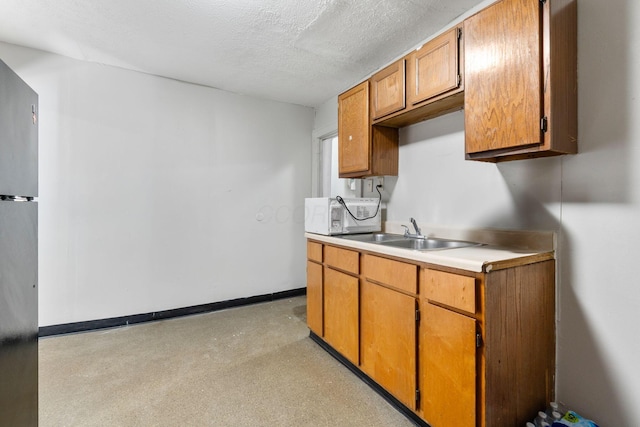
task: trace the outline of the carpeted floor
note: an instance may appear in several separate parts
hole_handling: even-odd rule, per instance
[[[222,311],[94,332],[44,338],[39,341],[39,419],[41,427],[83,426],[321,426],[410,426],[414,425],[359,379],[309,339],[306,324],[306,297],[297,297]]]

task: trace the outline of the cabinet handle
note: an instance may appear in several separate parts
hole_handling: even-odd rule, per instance
[[[547,132],[548,124],[548,120],[547,116],[545,116],[541,118],[540,127],[542,132],[545,133]]]

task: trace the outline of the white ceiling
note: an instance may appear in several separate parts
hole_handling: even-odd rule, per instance
[[[0,41],[48,51],[77,59],[106,64],[249,95],[308,106],[316,106],[365,78],[384,65],[413,48],[483,0],[0,0]]]

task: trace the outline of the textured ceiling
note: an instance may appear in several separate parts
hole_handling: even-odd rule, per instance
[[[482,1],[480,0],[0,0],[0,41],[48,51],[77,59],[106,64],[259,97],[309,106],[316,106],[368,76],[373,72],[415,46]]]

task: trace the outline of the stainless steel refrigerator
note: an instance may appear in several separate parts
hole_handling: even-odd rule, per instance
[[[37,237],[38,153],[38,130],[37,119],[38,95],[0,59],[0,426],[38,426],[38,357],[37,266],[38,260]]]

